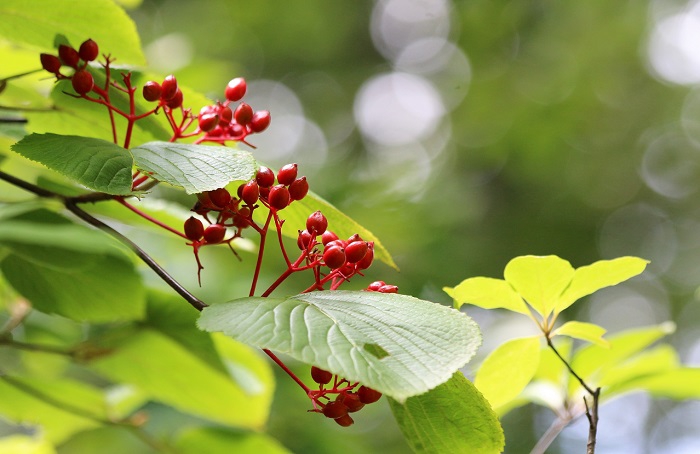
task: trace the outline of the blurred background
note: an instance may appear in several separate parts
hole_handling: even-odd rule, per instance
[[[601,259],[633,254],[652,261],[642,277],[594,295],[563,316],[598,323],[611,332],[673,320],[679,327],[670,340],[687,364],[700,364],[700,307],[695,297],[700,277],[700,2],[675,0],[623,1],[390,0],[339,2],[308,0],[302,2],[145,0],[125,1],[141,35],[151,71],[177,74],[177,79],[217,100],[231,77],[243,76],[250,82],[246,101],[257,109],[270,109],[273,120],[268,132],[253,138],[257,158],[275,168],[296,161],[316,191],[377,235],[393,255],[401,272],[377,263],[359,288],[378,278],[398,285],[402,292],[445,304],[452,304],[441,289],[473,276],[500,277],[508,260],[522,254],[557,254],[578,267]],[[608,453],[697,452],[700,446],[700,403],[658,401],[639,393],[602,406],[598,450]],[[308,404],[291,381],[280,377],[270,432],[296,453],[399,453],[408,451],[385,405],[348,430],[308,422],[312,419],[294,417]],[[508,453],[529,452],[553,418],[547,410],[528,405],[504,417]],[[529,332],[528,320],[469,309],[484,330],[484,344],[475,363],[502,341]],[[564,431],[549,453],[583,452],[588,424],[580,420]],[[200,291],[207,298],[236,296],[237,284],[231,283],[231,295],[209,294],[206,286]]]

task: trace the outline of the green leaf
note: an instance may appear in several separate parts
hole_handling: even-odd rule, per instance
[[[641,352],[635,355],[628,360],[613,366],[602,373],[599,382],[599,386],[604,387],[605,391],[604,395],[607,398],[626,390],[628,383],[637,379],[671,371],[680,367],[680,362],[677,353],[674,348],[668,345],[660,345],[658,346]]]
[[[502,344],[488,355],[477,371],[474,382],[475,385],[495,410],[516,398],[532,379],[538,367],[541,349],[540,344],[540,336],[527,337],[512,339]]]
[[[59,2],[52,0],[32,0],[31,4],[21,0],[4,0],[0,5],[0,36],[16,44],[32,46],[42,50],[56,52],[56,32],[66,37],[71,45],[77,49],[84,40],[91,38],[97,42],[102,52],[110,54],[117,59],[120,64],[129,64],[144,65],[145,59],[141,50],[139,37],[134,23],[124,11],[111,1],[103,0],[63,0]],[[39,61],[37,54],[37,67]]]
[[[89,366],[111,380],[133,385],[145,391],[155,400],[209,420],[228,425],[259,430],[264,424],[269,413],[270,390],[266,384],[267,377],[258,379],[253,368],[243,386],[221,370],[213,368],[195,354],[173,340],[157,332],[148,329],[133,333],[112,347],[113,351],[110,355],[97,358]],[[248,370],[246,364],[241,362],[238,367]]]
[[[569,321],[553,331],[551,335],[562,335],[587,341],[607,348],[609,344],[602,336],[606,333],[606,329],[598,325],[585,322],[573,321]]]
[[[557,313],[561,312],[572,304],[577,300],[594,292],[600,289],[618,284],[635,276],[643,272],[646,266],[649,262],[640,258],[634,257],[622,257],[611,260],[602,260],[587,266],[583,266],[576,269],[570,284],[568,288],[564,291],[554,309]]]
[[[552,311],[556,305],[560,296],[569,284],[574,274],[574,269],[569,262],[556,256],[529,256],[514,257],[506,266],[504,273],[505,280],[543,317],[547,317]]]
[[[487,309],[501,308],[528,315],[530,312],[523,300],[513,289],[508,282],[503,280],[484,277],[475,277],[464,280],[454,288],[443,288],[455,301],[455,307],[459,308],[466,303]]]
[[[659,398],[666,398],[678,400],[700,399],[700,368],[683,367],[680,368],[638,378],[630,381],[620,388],[616,389],[618,394],[624,391],[642,390],[648,392],[653,396]]]
[[[244,343],[286,354],[300,361],[320,367],[353,381],[358,381],[401,402],[412,396],[423,393],[448,380],[456,370],[470,360],[480,343],[479,327],[465,314],[430,302],[403,295],[359,291],[327,291],[303,294],[288,298],[245,298],[226,303],[216,304],[204,309],[198,322],[199,328],[212,332],[220,331]],[[384,353],[375,355],[378,346]]]
[[[249,180],[255,173],[257,165],[251,154],[245,151],[219,146],[210,146],[164,142],[150,142],[131,149],[136,166],[156,179],[179,187],[183,187],[188,194],[198,193],[224,187],[230,182],[236,180]]]
[[[505,442],[503,432],[497,417],[486,400],[471,382],[464,377],[461,373],[457,371],[449,381],[422,395],[411,397],[402,404],[389,398],[392,411],[403,434],[414,452],[443,454],[456,453],[486,454],[502,452]]]
[[[48,441],[44,439],[26,435],[21,435],[12,435],[0,438],[0,452],[7,454],[55,454],[56,452],[52,444]]]
[[[122,195],[131,193],[133,159],[125,149],[104,140],[77,136],[66,136],[54,134],[31,134],[12,146],[13,150],[26,158],[40,163],[70,178],[91,189],[110,194]]]
[[[235,432],[221,428],[207,427],[202,427],[186,431],[180,435],[175,444],[179,454],[224,453],[249,454],[289,454],[290,452],[276,440],[262,433],[246,432]]]

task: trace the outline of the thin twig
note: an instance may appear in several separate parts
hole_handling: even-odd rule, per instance
[[[561,432],[572,420],[572,416],[568,414],[564,417],[560,416],[555,419],[530,452],[530,454],[544,454],[551,444]]]

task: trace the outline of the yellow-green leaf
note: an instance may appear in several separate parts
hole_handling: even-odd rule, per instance
[[[569,284],[574,275],[574,269],[569,262],[556,256],[534,256],[530,255],[513,258],[506,266],[504,273],[505,280],[541,315],[545,317],[549,315],[557,304],[560,296]]]
[[[464,280],[454,288],[447,288],[442,289],[451,296],[455,301],[455,308],[459,308],[466,303],[487,309],[501,308],[525,314],[530,314],[529,310],[522,299],[509,283],[501,279],[497,279],[484,277],[475,277]]]
[[[586,322],[570,321],[565,323],[560,327],[556,329],[551,333],[554,335],[562,335],[587,341],[606,348],[610,345],[602,336],[606,333],[606,329],[598,325]]]

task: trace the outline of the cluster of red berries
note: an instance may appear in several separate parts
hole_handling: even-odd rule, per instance
[[[171,109],[176,109],[182,107],[183,103],[183,95],[182,91],[179,87],[175,75],[167,75],[161,83],[153,81],[147,81],[142,88],[142,95],[145,100],[151,102],[159,102],[159,106],[166,106]]]
[[[69,45],[63,44],[59,45],[58,50],[58,56],[52,54],[44,53],[40,54],[40,59],[43,69],[55,75],[57,79],[71,79],[72,86],[78,95],[83,95],[90,92],[94,86],[94,79],[91,73],[86,69],[89,62],[93,61],[99,56],[99,48],[97,43],[93,39],[88,39],[81,44],[78,50]],[[69,76],[63,74],[61,71],[62,66],[67,66],[75,70],[73,74]]]
[[[382,393],[357,383],[351,383],[347,380],[315,366],[311,367],[311,377],[319,386],[318,390],[308,391],[314,407],[311,411],[321,413],[330,419],[334,419],[336,423],[344,427],[352,425],[354,421],[350,414],[361,410],[364,406],[378,401],[381,397]],[[335,399],[331,400],[328,394],[335,395]],[[325,387],[333,382],[330,388]]]

